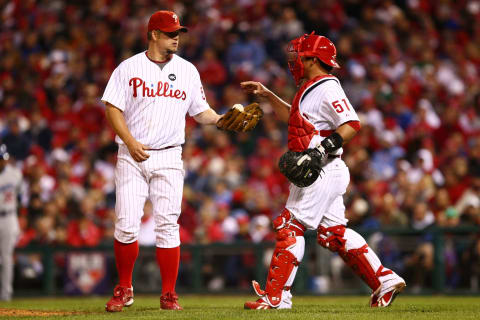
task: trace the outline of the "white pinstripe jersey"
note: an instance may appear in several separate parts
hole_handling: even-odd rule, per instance
[[[206,100],[198,71],[193,64],[174,54],[171,59],[162,68],[156,63],[149,59],[144,51],[122,62],[113,72],[106,87],[102,100],[113,105],[122,111],[128,128],[133,137],[141,143],[151,148],[158,149],[170,146],[178,146],[184,143],[185,137],[185,117],[188,111],[189,116],[194,116],[208,109],[209,105]],[[122,141],[117,135],[116,142],[123,145]]]
[[[348,99],[337,78],[332,76],[322,78],[311,85],[305,91],[300,99],[299,107],[299,111],[303,117],[311,123],[317,131],[326,130],[335,130],[343,124],[349,121],[359,121],[358,116]],[[315,135],[310,142],[309,148],[315,147],[325,138],[319,135]],[[333,153],[339,155],[343,153],[343,147]]]

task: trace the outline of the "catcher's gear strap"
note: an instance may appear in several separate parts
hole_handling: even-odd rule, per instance
[[[383,271],[384,267],[382,265],[375,271],[367,257],[369,251],[368,244],[364,244],[359,248],[346,250],[346,245],[347,239],[344,237],[346,229],[344,225],[340,225],[327,228],[319,226],[317,235],[317,239],[320,245],[327,248],[333,252],[337,252],[347,265],[374,291],[380,287],[381,283],[379,278],[393,273],[391,270],[387,269]]]

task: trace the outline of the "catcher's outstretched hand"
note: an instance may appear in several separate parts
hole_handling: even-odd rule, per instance
[[[263,116],[263,112],[257,103],[253,103],[244,107],[240,104],[236,104],[231,108],[217,121],[216,125],[218,129],[230,131],[241,132],[246,132],[252,130],[257,124]]]
[[[271,91],[265,87],[262,83],[254,81],[246,81],[240,83],[241,88],[247,92],[247,93],[251,93],[265,98],[271,93]]]

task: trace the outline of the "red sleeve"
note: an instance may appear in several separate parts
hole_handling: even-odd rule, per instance
[[[350,126],[357,132],[360,130],[361,126],[361,125],[360,121],[350,121],[345,124],[348,124]]]

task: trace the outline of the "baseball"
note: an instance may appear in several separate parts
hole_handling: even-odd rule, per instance
[[[234,104],[233,107],[234,108],[238,109],[241,113],[242,112],[244,111],[244,107],[240,104]]]

